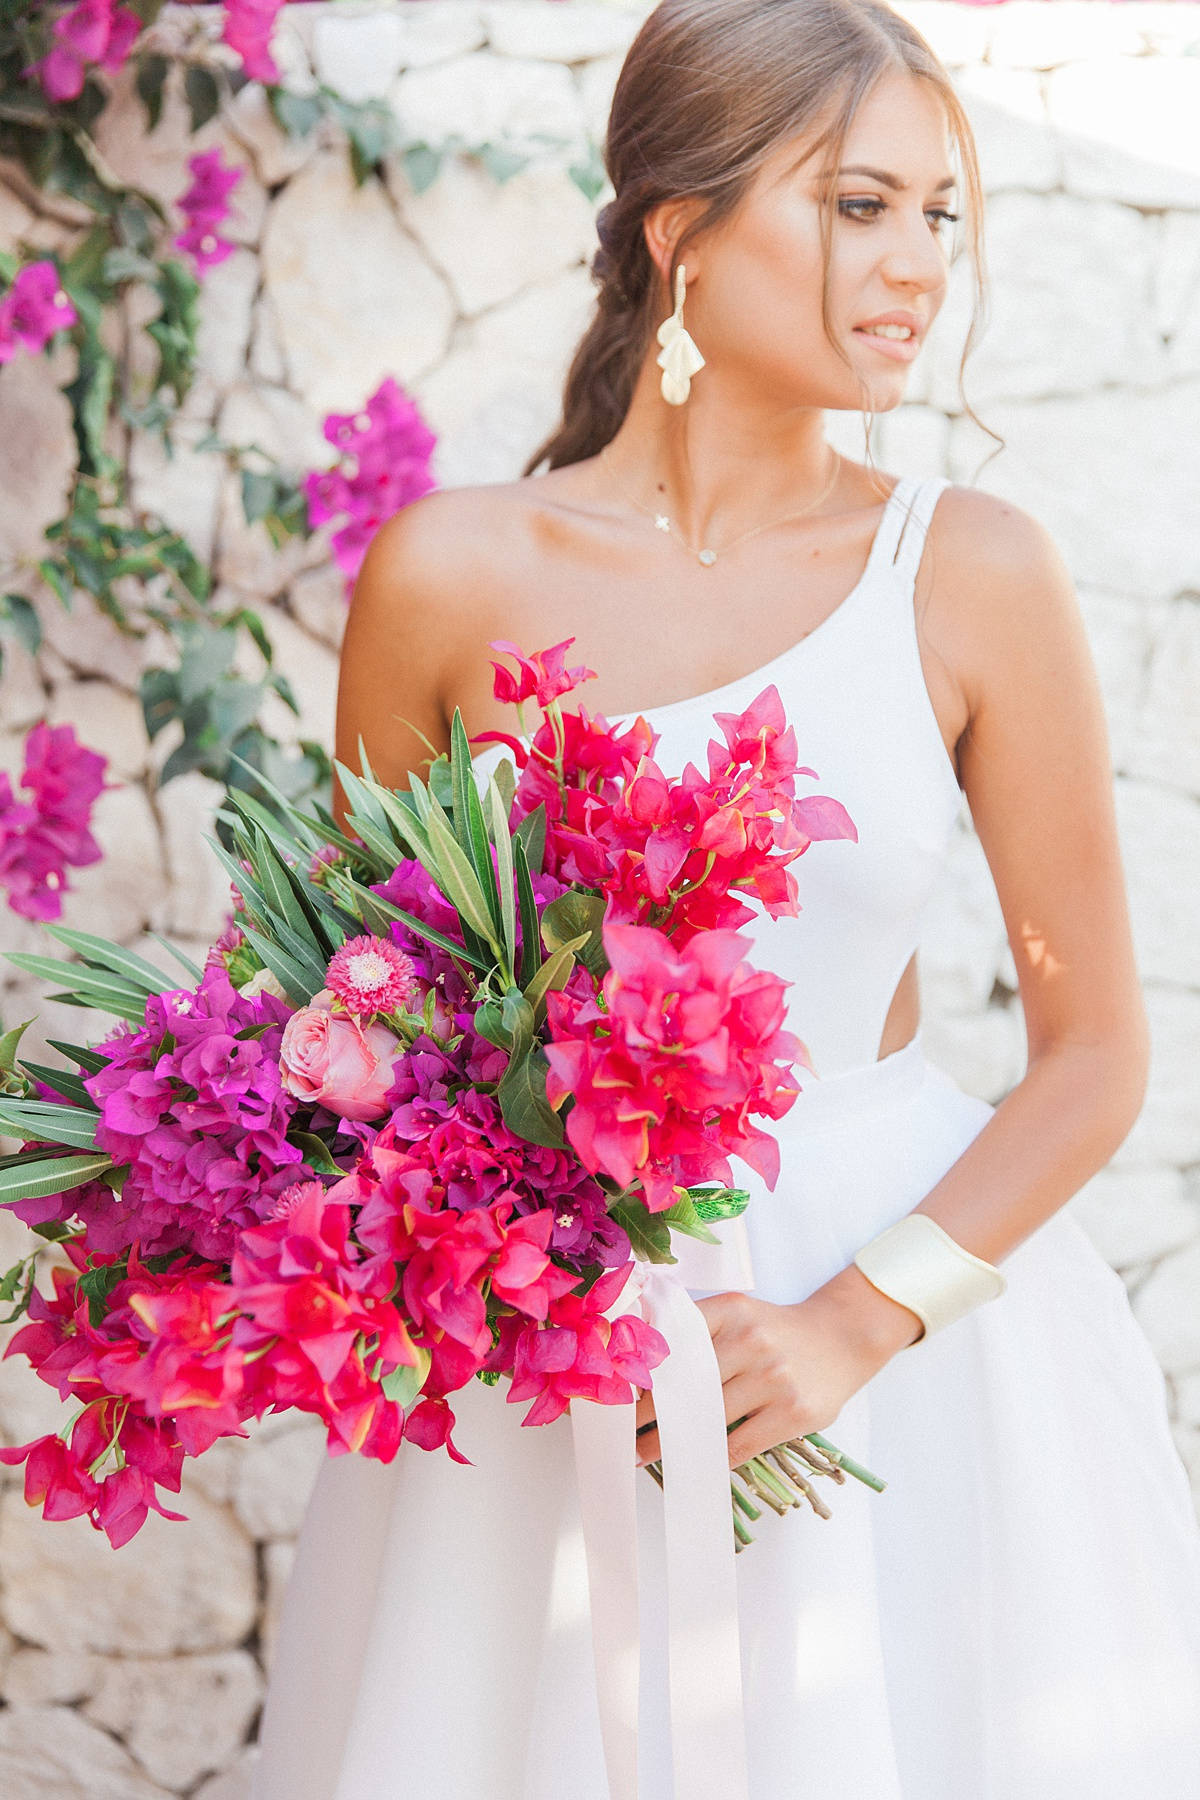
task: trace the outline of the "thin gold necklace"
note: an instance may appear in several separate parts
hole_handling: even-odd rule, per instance
[[[653,519],[656,529],[671,535],[705,567],[711,567],[718,559],[718,552],[710,546],[697,547],[689,542],[671,521],[669,515],[659,509],[648,507],[627,490],[614,474],[613,481],[628,502]],[[815,511],[835,486],[839,471],[836,453],[830,450],[834,465],[833,475],[817,499],[804,508],[760,524],[741,534],[721,549],[720,554],[725,555],[733,548],[757,534]],[[599,460],[607,462],[609,445],[605,445],[599,453]]]

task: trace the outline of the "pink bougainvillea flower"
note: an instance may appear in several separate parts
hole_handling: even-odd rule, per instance
[[[802,1040],[782,1028],[786,982],[743,961],[752,940],[743,934],[713,930],[698,934],[681,946],[650,926],[604,923],[603,940],[610,967],[602,983],[603,1006],[564,989],[547,995],[547,1095],[552,1106],[573,1097],[565,1127],[568,1139],[592,1174],[602,1170],[626,1187],[639,1182],[650,1210],[663,1210],[678,1200],[678,1189],[718,1176],[729,1186],[734,1179],[727,1157],[736,1153],[773,1188],[780,1168],[776,1139],[753,1124],[752,1114],[781,1117],[800,1092],[789,1068],[794,1060],[810,1066]]]
[[[304,479],[310,527],[348,517],[331,536],[331,548],[346,580],[346,597],[350,595],[369,542],[386,519],[436,486],[429,462],[437,441],[414,402],[389,375],[356,414],[330,414],[323,423],[324,437],[341,451],[341,460],[328,469],[310,472]]]
[[[38,355],[55,333],[77,322],[77,311],[60,284],[59,272],[53,260],[44,259],[26,265],[18,271],[11,286],[0,301],[0,364],[11,361],[20,350]]]
[[[37,75],[48,98],[56,102],[76,99],[81,92],[89,65],[99,65],[112,74],[121,68],[141,31],[143,22],[133,10],[110,0],[82,0],[53,23],[54,45],[45,57],[21,70],[24,76]]]
[[[403,1049],[395,1034],[379,1023],[364,1025],[352,1014],[333,1012],[333,993],[323,989],[310,1004],[293,1013],[284,1028],[280,1052],[282,1084],[288,1093],[311,1104],[321,1104],[344,1119],[368,1121],[381,1117],[386,1109],[386,1098],[393,1081],[393,1061]]]
[[[21,784],[31,795],[30,803],[16,800],[8,777],[0,772],[0,887],[7,889],[10,909],[27,918],[44,921],[60,917],[67,868],[87,865],[99,860],[103,852],[90,831],[91,810],[104,784],[105,757],[79,744],[70,725],[51,727],[41,721],[26,738]]]
[[[520,704],[532,696],[542,708],[595,675],[595,671],[583,665],[564,667],[565,652],[575,640],[573,636],[527,658],[511,640],[489,640],[489,647],[512,655],[519,665],[516,677],[500,663],[492,659],[491,664],[495,672],[493,687],[494,697],[503,702]]]
[[[552,1422],[577,1397],[610,1404],[626,1403],[633,1398],[631,1381],[644,1388],[651,1387],[650,1371],[668,1355],[668,1345],[662,1335],[638,1314],[622,1314],[613,1322],[604,1315],[623,1290],[633,1263],[604,1273],[585,1294],[566,1294],[552,1301],[545,1325],[530,1325],[517,1337],[513,1376],[506,1399],[514,1403],[533,1397],[534,1404],[520,1423],[532,1426]]]
[[[173,239],[174,245],[190,254],[201,277],[211,267],[223,261],[232,253],[235,245],[217,234],[219,226],[230,215],[226,197],[242,178],[243,172],[240,168],[222,166],[223,149],[219,146],[209,151],[192,155],[187,161],[193,180],[177,203],[187,220],[186,228]]]
[[[349,1013],[360,1016],[388,1013],[407,1007],[418,989],[412,960],[391,942],[371,935],[364,935],[348,940],[333,955],[326,973],[326,987]]]
[[[226,0],[223,41],[241,57],[246,74],[253,79],[269,85],[280,81],[280,71],[270,53],[270,42],[275,21],[284,0]]]

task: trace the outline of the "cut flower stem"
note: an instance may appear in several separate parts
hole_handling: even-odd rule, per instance
[[[879,1492],[885,1488],[886,1482],[849,1457],[818,1432],[787,1441],[737,1466],[732,1472],[730,1482],[735,1549],[740,1551],[754,1540],[745,1521],[760,1519],[762,1510],[752,1502],[759,1500],[780,1516],[807,1503],[818,1516],[828,1519],[833,1515],[797,1462],[802,1463],[811,1473],[825,1476],[842,1485],[849,1474]],[[661,1488],[664,1484],[662,1458],[643,1465]]]

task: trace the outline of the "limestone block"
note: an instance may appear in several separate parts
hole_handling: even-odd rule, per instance
[[[582,65],[577,72],[577,81],[584,126],[589,135],[598,143],[603,144],[615,85],[625,59],[623,53],[597,58]]]
[[[15,249],[27,241],[27,235],[36,222],[36,215],[29,207],[25,206],[16,194],[0,178],[0,243]]]
[[[1153,650],[1145,693],[1128,759],[1130,771],[1187,790],[1192,796],[1200,795],[1200,576],[1198,570],[1197,593],[1180,597],[1170,605]]]
[[[0,496],[0,551],[6,562],[44,554],[41,539],[46,528],[65,514],[77,454],[69,402],[59,388],[46,358],[20,354],[0,367]]]
[[[336,562],[331,558],[298,574],[289,586],[288,601],[292,612],[304,630],[336,651],[340,649],[348,610],[345,578]]]
[[[3,1696],[9,1706],[39,1706],[57,1703],[73,1704],[90,1696],[103,1676],[104,1666],[102,1659],[86,1653],[68,1651],[54,1652],[30,1646],[18,1646],[7,1661],[3,1679]]]
[[[386,372],[405,384],[438,361],[448,344],[454,311],[450,290],[399,226],[383,189],[374,177],[357,189],[343,149],[320,151],[277,197],[268,216],[262,251],[263,276],[274,305],[283,351],[295,390],[317,414],[348,410],[374,390]]]
[[[577,92],[568,70],[557,64],[499,55],[486,50],[405,72],[394,85],[390,99],[406,140],[423,140],[433,145],[455,136],[472,146],[487,143],[535,146],[547,139],[577,143],[581,137],[582,116]]]
[[[217,547],[212,569],[231,601],[248,599],[259,605],[281,592],[300,570],[312,562],[313,550],[310,541],[300,534],[288,535],[277,547],[263,520],[247,521],[239,472],[227,468],[221,479]],[[257,675],[262,665],[251,657],[245,666]]]
[[[194,770],[173,780],[159,791],[157,801],[169,878],[165,933],[197,935],[211,942],[222,930],[229,907],[229,881],[217,857],[205,839],[215,834],[214,811],[221,798],[219,785]]]
[[[407,190],[397,165],[389,166],[389,182],[403,207],[405,219],[434,265],[446,274],[461,312],[469,318],[562,270],[590,258],[597,246],[592,207],[563,169],[555,163],[537,162],[498,184],[483,166],[466,157],[446,162],[437,180],[421,195]]]
[[[316,641],[282,611],[273,608],[267,624],[274,645],[277,666],[288,676],[301,710],[298,719],[273,692],[266,695],[260,715],[265,729],[282,742],[295,742],[300,736],[313,738],[333,749],[337,686],[337,658],[326,645]]]
[[[1200,988],[1200,921],[1195,902],[1196,872],[1200,867],[1200,805],[1194,797],[1144,782],[1119,778],[1115,788],[1118,824],[1139,969],[1145,978]]]
[[[1066,1204],[1109,1264],[1120,1271],[1167,1256],[1200,1236],[1200,1208],[1186,1198],[1182,1175],[1174,1168],[1116,1168],[1109,1166],[1096,1173]]]
[[[87,678],[101,677],[135,693],[143,670],[152,666],[169,666],[175,654],[173,643],[161,628],[152,624],[142,637],[121,628],[84,593],[77,593],[70,611],[49,594],[37,604],[45,643],[39,662],[53,684],[69,671]]]
[[[217,426],[223,439],[244,446],[254,445],[292,470],[303,472],[314,466],[323,466],[328,462],[331,448],[324,436],[315,409],[281,387],[263,385],[242,381],[232,388],[225,398]]]
[[[168,455],[157,432],[135,433],[129,459],[135,504],[162,519],[173,530],[185,538],[201,562],[210,562],[213,552],[217,502],[224,464],[222,458],[213,451],[192,448],[209,432],[204,417],[180,417],[168,428],[173,452]]]
[[[261,1657],[266,1674],[270,1674],[279,1627],[281,1611],[288,1580],[294,1563],[295,1547],[293,1541],[279,1540],[266,1543],[261,1551],[266,1587],[264,1606],[259,1629]]]
[[[1099,200],[1081,201],[1068,195],[1016,192],[997,195],[988,205],[988,235],[991,317],[968,362],[968,391],[986,419],[990,402],[1087,391],[1118,382],[1151,385],[1165,376],[1165,349],[1145,303],[1155,239],[1150,223],[1129,207]],[[933,403],[957,410],[957,369],[949,358],[938,358],[933,383]]]
[[[147,762],[148,744],[141,706],[133,696],[101,679],[73,680],[55,683],[47,713],[51,725],[71,725],[79,742],[108,757],[108,780],[136,780],[144,771]]]
[[[40,1379],[24,1356],[15,1355],[6,1358],[0,1366],[0,1436],[7,1445],[25,1444],[40,1436],[60,1430],[71,1414],[52,1386]],[[17,1250],[17,1257],[28,1254],[38,1245],[33,1233],[26,1232],[26,1242]],[[8,1341],[24,1321],[3,1327],[4,1341]],[[14,1472],[14,1481],[19,1485],[24,1482],[23,1467]],[[27,1032],[22,1042],[23,1049],[28,1043],[33,1032]],[[76,1012],[77,1020],[85,1016]]]
[[[1005,926],[991,873],[982,849],[964,816],[950,843],[943,875],[932,896],[922,926],[918,961],[923,984],[927,977],[937,991],[938,1007],[964,1013],[985,1007],[992,989],[996,963],[1005,940]]]
[[[992,1007],[975,1015],[957,1015],[934,1011],[926,1015],[922,1033],[932,1060],[946,1068],[966,1091],[996,1104],[1012,1089],[1025,1073],[1025,1037],[1019,1013],[1013,1008]]]
[[[515,478],[527,457],[560,417],[563,383],[569,362],[594,309],[594,289],[586,270],[580,268],[554,276],[485,313],[462,330],[455,348],[438,370],[423,380],[416,392],[423,411],[439,439],[433,462],[441,485],[451,486]]]
[[[237,1645],[250,1629],[256,1614],[256,1578],[253,1547],[235,1518],[192,1490],[179,1510],[189,1514],[186,1523],[169,1522],[152,1513],[139,1533],[117,1552],[84,1518],[46,1524],[38,1511],[26,1507],[20,1492],[9,1488],[0,1499],[0,1567],[4,1568],[3,1617],[11,1629],[30,1642],[52,1650],[86,1650],[144,1656],[224,1649]]]
[[[418,68],[461,56],[486,44],[486,34],[479,7],[474,0],[435,0],[435,3],[404,7],[398,11],[403,35],[401,60],[404,68]]]
[[[991,403],[986,420],[1008,443],[979,475],[978,485],[1025,507],[1049,528],[1076,580],[1131,595],[1166,596],[1196,584],[1195,469],[1189,447],[1200,441],[1200,379],[1149,392],[1121,388],[1030,403]],[[970,483],[993,444],[962,418],[951,427],[950,471],[954,479]]]
[[[267,197],[246,148],[228,132],[220,112],[194,133],[184,93],[182,62],[174,61],[169,65],[158,126],[147,134],[145,109],[136,92],[136,65],[133,58],[111,78],[109,101],[91,128],[99,150],[120,179],[154,195],[167,208],[173,236],[185,223],[177,204],[193,179],[187,162],[191,156],[220,147],[223,167],[239,167],[242,176],[228,196],[229,215],[220,228],[222,236],[239,244],[257,243]]]
[[[316,80],[352,104],[382,98],[404,62],[405,34],[401,17],[397,12],[379,11],[340,17],[327,13],[316,18],[312,23],[311,51]]]
[[[1200,1368],[1200,1309],[1195,1302],[1200,1289],[1200,1237],[1163,1259],[1138,1291],[1133,1302],[1134,1313],[1150,1341],[1160,1363],[1170,1373],[1186,1373]]]
[[[36,661],[13,636],[5,634],[2,641],[3,666],[0,670],[0,722],[11,731],[19,732],[22,742],[25,734],[47,711],[47,698]],[[50,604],[58,607],[59,602],[43,600],[36,608],[39,613]],[[20,755],[10,773],[19,773]],[[15,582],[11,591],[17,591]]]
[[[1166,618],[1167,603],[1138,600],[1111,593],[1085,583],[1076,589],[1093,658],[1103,694],[1113,765],[1118,772],[1128,773],[1138,715],[1142,705],[1153,646]]]
[[[283,388],[287,385],[287,370],[274,307],[269,293],[259,294],[254,310],[251,342],[248,361],[248,370],[255,383]]]
[[[191,1800],[251,1800],[250,1784],[254,1765],[258,1754],[256,1745],[249,1745],[241,1754],[233,1765],[203,1783],[194,1793]]]
[[[297,137],[290,136],[279,124],[270,106],[265,87],[257,80],[245,84],[227,105],[226,114],[229,129],[248,153],[265,189],[273,188],[293,176],[317,149],[318,135],[316,131]]]
[[[144,789],[133,782],[101,793],[93,815],[93,830],[106,853],[100,862],[68,872],[69,890],[65,899],[63,923],[123,941],[146,928],[161,929],[165,916],[166,872],[157,825]]]
[[[900,0],[893,9],[907,19],[926,39],[943,63],[950,67],[981,62],[986,55],[993,19],[990,9],[944,4],[944,0]]]
[[[215,388],[223,391],[243,376],[251,328],[251,319],[258,279],[258,262],[250,251],[240,248],[207,272],[200,289],[197,361]]]
[[[1184,1165],[1200,1161],[1200,1110],[1196,1104],[1196,1053],[1200,1038],[1200,995],[1183,988],[1146,983],[1143,990],[1150,1022],[1151,1040],[1151,1065],[1148,1092],[1140,1116],[1113,1159],[1123,1166],[1166,1163]]]
[[[280,72],[278,84],[291,93],[304,96],[312,95],[317,91],[318,83],[311,66],[307,37],[300,27],[305,10],[292,5],[286,12],[276,16],[270,42],[271,55]],[[305,25],[311,26],[312,21],[304,20]]]
[[[990,194],[1009,189],[1044,191],[1056,186],[1061,178],[1061,149],[1046,116],[1039,77],[1029,70],[977,63],[960,71],[955,84],[970,119],[975,137],[984,189]]]
[[[254,1539],[277,1539],[293,1536],[298,1532],[315,1477],[326,1456],[326,1432],[319,1422],[299,1421],[286,1433],[264,1439],[256,1438],[242,1448],[234,1501],[237,1516]]]
[[[1062,139],[1065,184],[1071,193],[1106,197],[1148,207],[1200,207],[1200,137],[1194,127],[1200,104],[1200,60],[1193,56],[1094,56],[1057,70],[1048,78],[1047,101],[1050,116]],[[1135,25],[1127,9],[1111,9],[1123,13],[1131,28]],[[1089,5],[1089,25],[1099,17]],[[1053,12],[1060,13],[1064,0],[1058,0]]]
[[[483,14],[491,48],[508,56],[536,58],[551,62],[576,63],[616,53],[624,53],[640,25],[641,17],[607,5],[581,3],[547,8],[542,0],[504,0],[499,4],[484,5]]]
[[[181,1656],[160,1660],[121,1658],[107,1662],[96,1691],[83,1709],[87,1718],[121,1737],[151,1778],[174,1790],[191,1786],[199,1777],[221,1770],[241,1745],[262,1697],[262,1677],[251,1654],[237,1649],[204,1656]]]
[[[91,1725],[68,1707],[10,1708],[0,1713],[0,1762],[5,1800],[86,1800],[169,1800],[168,1791],[141,1774],[127,1752],[103,1731]]]
[[[989,57],[993,63],[1025,68],[1046,69],[1100,56],[1137,56],[1143,47],[1138,20],[1123,7],[1097,9],[1085,0],[1057,0],[1051,12],[1038,0],[1011,0],[993,16]]]

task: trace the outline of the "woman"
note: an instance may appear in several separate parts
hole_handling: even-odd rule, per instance
[[[851,1482],[833,1492],[831,1519],[765,1517],[737,1568],[742,1698],[700,1681],[693,1737],[667,1718],[661,1494],[638,1476],[641,1605],[640,1800],[699,1800],[744,1793],[743,1772],[694,1754],[715,1717],[726,1749],[744,1730],[750,1792],[792,1799],[830,1782],[871,1800],[1124,1800],[1200,1792],[1200,1530],[1168,1426],[1163,1379],[1116,1276],[1062,1207],[1128,1135],[1146,1092],[1147,1029],[1130,940],[1101,700],[1069,574],[1042,525],[1014,506],[941,480],[899,482],[834,454],[823,439],[824,410],[891,410],[946,292],[956,147],[977,262],[980,189],[969,129],[945,73],[918,32],[876,0],[663,0],[634,40],[615,92],[606,155],[616,196],[600,215],[599,306],[567,379],[562,425],[516,483],[429,495],[380,529],[362,567],[346,636],[339,707],[339,754],[355,765],[360,734],[377,774],[403,786],[458,704],[474,736],[512,723],[492,697],[488,640],[505,636],[531,651],[573,636],[572,658],[599,672],[581,699],[609,719],[646,715],[664,770],[704,761],[714,711],[739,712],[773,682],[822,785],[849,808],[859,840],[813,844],[799,865],[800,917],[753,921],[754,960],[791,980],[792,1017],[818,1075],[778,1127],[784,1170],[773,1194],[749,1178],[753,1291],[706,1292],[699,1302],[718,1358],[733,1463],[788,1437],[823,1429],[889,1482],[881,1495]],[[346,1457],[322,1469],[298,1551],[262,1733],[260,1800],[371,1800],[436,1792],[446,1800],[630,1800],[635,1789],[620,1745],[606,1776],[569,1420],[526,1432],[500,1397],[475,1384],[454,1397],[468,1468],[405,1446],[388,1467]],[[1021,984],[1029,1070],[997,1108],[967,1095],[924,1057],[914,947],[964,793],[994,876]],[[854,1255],[915,1211],[1002,1280],[943,1331],[860,1269]],[[638,1403],[640,1459],[659,1454],[652,1394]]]

